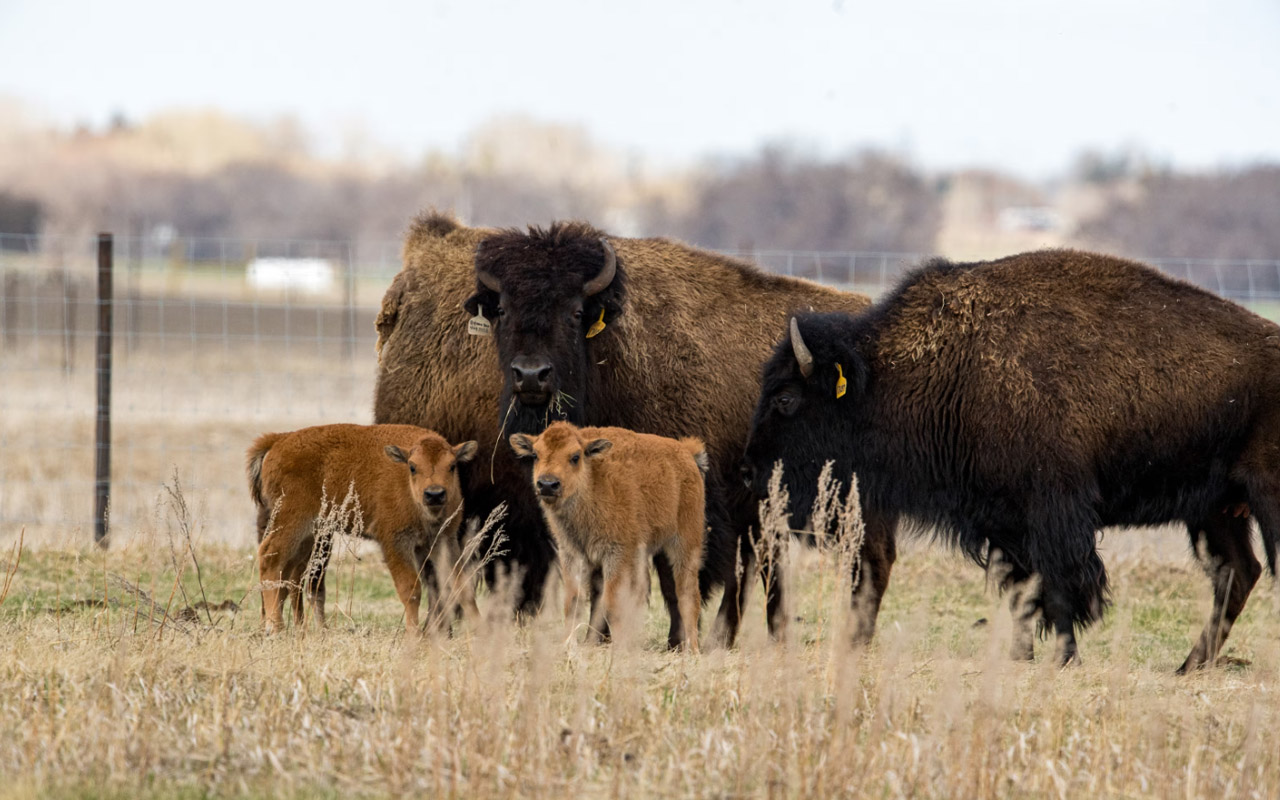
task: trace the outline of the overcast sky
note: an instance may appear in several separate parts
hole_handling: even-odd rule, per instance
[[[0,0],[0,92],[30,102],[60,124],[103,124],[116,110],[135,120],[165,108],[211,106],[258,119],[294,114],[324,147],[336,146],[341,132],[357,125],[409,157],[456,148],[468,130],[497,114],[524,113],[543,120],[580,123],[599,141],[667,161],[750,153],[764,141],[792,141],[835,156],[868,146],[892,149],[926,168],[990,165],[1040,178],[1064,170],[1080,149],[1136,146],[1183,169],[1280,160],[1280,3],[1275,0],[1032,0],[759,2],[511,0],[331,3],[240,0],[194,3],[177,0]]]

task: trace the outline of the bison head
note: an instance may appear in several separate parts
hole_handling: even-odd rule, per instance
[[[388,445],[383,449],[390,460],[407,465],[409,491],[423,518],[431,524],[439,524],[454,514],[463,501],[458,465],[470,462],[479,448],[476,441],[468,441],[453,447],[442,437],[433,432],[427,434],[407,452],[396,445]]]
[[[758,498],[768,497],[768,484],[776,463],[783,465],[783,481],[790,498],[789,516],[791,528],[798,530],[808,528],[808,518],[817,495],[818,480],[825,462],[834,461],[833,477],[847,487],[859,456],[857,440],[859,408],[867,383],[867,362],[848,339],[845,327],[849,318],[839,314],[809,314],[791,318],[788,334],[764,366],[762,392],[753,419],[742,469],[745,482]]]
[[[477,291],[465,304],[469,314],[481,313],[490,320],[504,379],[500,412],[507,431],[538,433],[551,421],[562,419],[581,424],[585,421],[592,348],[613,334],[607,327],[622,309],[623,274],[615,252],[599,231],[581,223],[558,223],[545,230],[533,227],[527,232],[505,231],[481,241],[475,260]]]

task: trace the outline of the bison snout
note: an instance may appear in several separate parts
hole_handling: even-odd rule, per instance
[[[443,506],[447,497],[447,492],[443,487],[437,486],[433,486],[426,488],[423,492],[423,504],[430,507],[436,507]]]
[[[560,496],[562,487],[560,480],[554,477],[545,476],[538,479],[536,483],[537,492],[539,496],[545,499],[553,499]]]
[[[550,396],[554,368],[548,359],[522,355],[516,357],[511,363],[514,392],[524,401],[528,397],[543,402]]]

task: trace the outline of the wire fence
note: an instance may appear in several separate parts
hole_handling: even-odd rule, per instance
[[[244,450],[258,433],[332,422],[371,423],[376,334],[373,323],[384,291],[399,268],[400,242],[249,241],[220,239],[152,239],[115,239],[111,526],[115,540],[167,522],[163,499],[176,480],[207,537],[239,545],[254,540],[253,513],[244,478]],[[96,239],[0,235],[0,541],[27,529],[27,541],[92,540],[93,517],[96,285]],[[921,257],[903,253],[763,252],[741,254],[766,268],[877,295]],[[1153,260],[1149,263],[1245,304],[1274,319],[1280,316],[1280,261]]]

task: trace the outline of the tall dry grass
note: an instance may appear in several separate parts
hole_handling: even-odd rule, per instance
[[[45,549],[6,556],[3,572],[13,572],[12,588],[0,607],[0,639],[10,645],[0,667],[0,796],[382,796],[424,793],[440,796],[1276,797],[1280,792],[1280,763],[1273,731],[1280,720],[1275,591],[1261,586],[1228,642],[1233,664],[1184,678],[1172,676],[1209,608],[1208,586],[1190,562],[1111,553],[1117,604],[1104,623],[1082,637],[1083,665],[1059,671],[1048,658],[1029,665],[1006,660],[1011,626],[1002,600],[984,591],[984,575],[952,556],[919,544],[903,547],[872,647],[855,652],[844,634],[856,551],[841,540],[857,533],[848,489],[838,490],[828,513],[847,515],[844,535],[809,550],[771,531],[780,553],[770,566],[791,583],[790,634],[785,645],[768,642],[757,591],[738,648],[694,655],[665,652],[665,612],[653,602],[635,636],[603,647],[580,644],[580,630],[568,636],[553,592],[543,616],[522,628],[509,623],[503,596],[481,595],[482,616],[451,637],[406,638],[386,568],[366,550],[335,544],[329,571],[330,627],[298,627],[271,638],[260,635],[252,551],[208,542],[206,523],[168,486],[160,514],[113,551]]]

